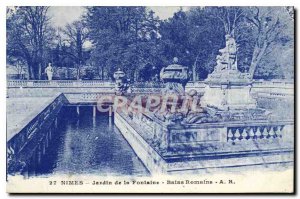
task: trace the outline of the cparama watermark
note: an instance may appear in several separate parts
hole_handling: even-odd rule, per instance
[[[127,112],[143,113],[156,112],[164,113],[169,112],[173,113],[178,112],[188,112],[186,111],[201,112],[200,103],[200,96],[184,96],[172,94],[166,95],[144,95],[126,96],[122,96],[104,95],[99,97],[97,101],[97,108],[99,112],[108,112],[112,106],[113,111],[121,110]]]

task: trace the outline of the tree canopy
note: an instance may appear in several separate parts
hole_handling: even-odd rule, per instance
[[[162,20],[148,7],[86,7],[86,11],[79,20],[67,25],[59,30],[55,30],[51,25],[51,21],[47,13],[49,7],[16,7],[7,9],[7,53],[9,63],[20,59],[19,63],[24,63],[28,68],[30,79],[40,79],[42,69],[48,61],[52,61],[56,65],[72,67],[77,68],[79,78],[79,69],[88,64],[98,72],[97,76],[101,79],[111,79],[113,73],[120,67],[132,79],[136,81],[153,81],[155,76],[159,74],[160,69],[172,62],[173,57],[178,57],[180,64],[188,66],[193,73],[193,80],[203,80],[211,73],[216,65],[216,58],[219,50],[225,46],[225,34],[229,34],[236,39],[238,47],[237,53],[238,69],[243,72],[249,72],[254,79],[268,79],[293,78],[294,72],[294,19],[293,10],[289,7],[191,7],[186,11],[179,9],[170,19]],[[88,47],[84,46],[87,42],[91,43]]]

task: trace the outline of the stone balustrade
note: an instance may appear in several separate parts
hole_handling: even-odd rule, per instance
[[[294,87],[294,83],[293,81],[279,80],[266,81],[262,80],[256,80],[253,82],[253,86],[256,87],[273,87],[280,88],[278,87],[284,88],[288,88],[293,89]]]
[[[241,141],[255,140],[270,139],[280,139],[287,133],[288,129],[289,128],[284,125],[278,125],[275,124],[271,125],[251,126],[230,127],[227,128],[227,142],[232,142],[232,144],[234,144]]]
[[[8,88],[21,87],[25,88],[28,87],[37,87],[35,88],[44,87],[114,87],[114,83],[112,82],[105,81],[99,80],[77,80],[79,81],[73,80],[54,80],[50,81],[46,80],[10,80],[7,82],[7,86]]]
[[[34,93],[42,93],[51,95],[54,93],[61,92],[65,93],[66,91],[73,92],[85,92],[86,88],[93,89],[89,92],[107,92],[107,90],[114,91],[114,82],[111,82],[99,80],[55,80],[51,81],[43,80],[7,80],[8,96],[15,96],[16,94],[15,90],[18,89],[19,94],[20,93],[19,89],[24,89],[20,95],[26,95],[27,91],[31,96],[30,92]],[[292,99],[294,96],[294,83],[291,81],[275,80],[277,81],[264,81],[258,80],[253,82],[252,87],[250,93],[254,98],[288,98]],[[131,85],[131,93],[161,93],[161,91],[164,86],[161,82],[136,82]],[[186,86],[186,93],[193,89],[197,91],[199,94],[203,94],[205,89],[205,84],[202,80],[197,82],[188,82]],[[31,90],[33,89],[38,90],[37,92]],[[37,89],[42,89],[41,92]],[[49,90],[45,90],[46,87]]]
[[[131,90],[132,93],[160,93],[162,88],[151,88],[147,87],[141,88],[132,87]]]
[[[73,104],[82,103],[97,103],[98,100],[101,96],[106,95],[112,95],[115,93],[111,92],[106,91],[108,92],[103,93],[105,92],[100,93],[98,92],[94,92],[76,93],[64,93],[64,96],[68,99],[69,103]]]
[[[87,87],[110,86],[114,86],[114,83],[109,81],[95,80],[54,80],[50,81],[46,80],[8,80],[7,82],[7,86],[8,88],[15,87]],[[253,82],[253,88],[277,88],[294,89],[294,82],[292,81],[282,81],[284,80],[268,81],[257,80]],[[132,88],[163,88],[163,83],[159,82],[136,82],[132,84]],[[200,81],[196,82],[188,82],[186,86],[186,87],[191,89],[194,88],[202,88],[206,87],[204,81]]]

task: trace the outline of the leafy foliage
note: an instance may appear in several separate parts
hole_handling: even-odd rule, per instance
[[[114,71],[118,68],[120,68],[126,72],[129,76],[129,77],[137,79],[137,75],[146,64],[156,65],[157,60],[155,54],[158,46],[156,44],[158,35],[157,34],[158,20],[154,17],[153,12],[148,12],[145,7],[90,7],[87,12],[86,21],[88,27],[90,31],[90,38],[93,44],[94,48],[91,55],[94,62],[111,78]]]
[[[78,72],[77,78],[80,77],[80,68],[90,65],[94,69],[87,72],[89,78],[100,76],[101,79],[112,79],[113,72],[120,68],[132,79],[136,81],[157,81],[157,76],[161,68],[170,64],[174,56],[178,57],[180,64],[188,66],[193,73],[193,80],[205,79],[213,70],[216,65],[216,58],[219,50],[225,46],[225,34],[229,34],[234,37],[238,45],[237,58],[239,71],[249,72],[253,78],[266,79],[293,78],[294,70],[294,20],[293,8],[289,7],[191,7],[188,11],[179,10],[170,18],[166,20],[160,20],[151,9],[144,7],[87,7],[85,13],[80,19],[55,32],[51,25],[47,13],[48,7],[8,7],[7,12],[7,49],[8,61],[12,63],[27,63],[29,76],[33,79],[41,78],[42,67],[46,65],[46,62],[51,61],[57,66],[76,67]],[[90,48],[85,47],[86,42],[91,42]]]
[[[7,53],[8,57],[13,57],[26,62],[28,69],[29,77],[33,79],[41,79],[42,73],[42,69],[46,64],[47,60],[46,59],[45,53],[51,46],[54,35],[54,31],[51,27],[49,23],[50,18],[46,15],[49,7],[32,7],[18,7],[8,8],[7,29]]]

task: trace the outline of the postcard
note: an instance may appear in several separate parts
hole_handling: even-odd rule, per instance
[[[7,83],[6,98],[7,160],[6,183],[8,193],[294,193],[294,151],[295,141],[294,110],[295,106],[294,83],[295,79],[294,68],[294,7],[229,7],[194,7],[90,6],[86,7],[26,6],[7,6],[6,11],[6,69]]]

